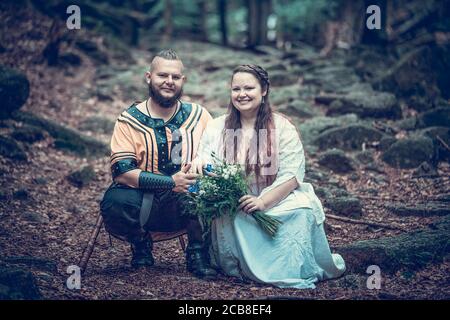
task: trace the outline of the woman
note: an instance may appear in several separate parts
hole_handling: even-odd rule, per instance
[[[227,215],[213,220],[212,231],[211,258],[213,265],[222,269],[227,275],[244,278],[281,287],[304,288],[315,288],[314,283],[321,280],[338,277],[345,271],[345,263],[340,255],[331,253],[324,231],[323,224],[325,218],[322,206],[311,185],[303,182],[305,170],[305,159],[302,144],[295,127],[283,116],[272,112],[269,100],[270,83],[267,72],[261,67],[254,65],[241,65],[234,70],[231,81],[231,97],[228,114],[210,121],[202,137],[196,159],[193,163],[193,170],[201,174],[203,165],[212,162],[211,153],[215,152],[217,156],[231,163],[242,163],[251,182],[250,187],[251,193],[240,198],[240,210],[233,222]],[[250,214],[258,209],[284,222],[273,239],[260,228]]]

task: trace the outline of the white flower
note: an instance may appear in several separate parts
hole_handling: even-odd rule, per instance
[[[234,166],[232,166],[229,171],[230,175],[234,176],[235,174],[236,176],[237,171],[238,171],[236,167]]]
[[[226,181],[227,180],[229,179],[229,174],[227,173],[228,174],[224,174],[223,177]]]

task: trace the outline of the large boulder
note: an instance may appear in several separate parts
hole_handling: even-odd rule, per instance
[[[286,105],[282,107],[280,107],[279,111],[286,115],[301,118],[312,118],[316,116],[320,115],[320,112],[316,109],[309,103],[302,100],[295,100],[291,102],[290,102]]]
[[[355,166],[354,161],[345,154],[342,150],[336,149],[333,149],[326,151],[319,156],[318,162],[320,165],[329,169],[335,173],[341,174],[345,174],[351,172],[355,170]]]
[[[431,138],[420,136],[412,137],[400,140],[391,145],[385,153],[381,156],[383,161],[392,167],[406,169],[417,168],[423,161],[431,161],[434,157],[434,146]]]
[[[450,150],[446,146],[450,146],[450,127],[430,127],[420,131],[420,134],[429,138],[432,139],[435,147],[435,159],[438,163],[438,161],[450,161]]]
[[[450,127],[450,107],[441,107],[425,112],[419,116],[418,121],[418,127],[431,127],[435,126]]]
[[[365,124],[356,123],[340,127],[328,129],[320,134],[315,138],[313,143],[321,149],[340,148],[346,150],[361,150],[363,143],[369,143],[379,141],[383,137],[383,133]]]
[[[403,234],[398,236],[381,238],[377,239],[360,241],[347,245],[341,246],[336,249],[343,257],[346,262],[348,272],[353,273],[365,273],[368,266],[372,265],[376,265],[380,267],[382,273],[394,273],[401,269],[416,270],[425,266],[430,263],[440,263],[450,252],[450,216],[446,216],[429,228]]]
[[[313,118],[305,121],[299,125],[301,138],[303,143],[309,145],[313,144],[315,139],[323,132],[329,129],[343,126],[352,123],[356,123],[358,120],[357,116],[353,114],[343,116],[335,117],[326,117],[322,116]]]
[[[306,85],[310,84],[315,85],[319,87],[323,90],[327,92],[335,92],[344,87],[347,87],[356,82],[360,82],[360,79],[352,68],[345,66],[343,62],[333,61],[316,63],[313,67],[308,69],[308,71],[304,73],[303,79],[303,83]]]
[[[34,276],[31,272],[18,267],[0,263],[0,300],[37,300],[42,298],[41,294],[37,285],[37,282]]]
[[[9,117],[13,112],[21,108],[26,101],[29,95],[30,85],[28,80],[26,76],[10,68],[0,65],[0,99],[1,103],[0,112],[0,119],[4,119]]]
[[[401,117],[401,110],[396,98],[393,94],[385,92],[366,91],[364,92],[350,92],[349,94],[342,96],[337,96],[335,101],[341,103],[331,103],[327,111],[327,115],[331,116],[352,113],[356,114],[362,118],[382,118],[397,119]]]

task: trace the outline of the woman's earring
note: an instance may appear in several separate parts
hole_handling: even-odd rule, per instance
[[[262,96],[262,99],[261,104],[264,104],[265,102],[265,96]]]

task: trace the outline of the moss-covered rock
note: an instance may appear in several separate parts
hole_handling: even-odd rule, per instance
[[[274,71],[270,73],[270,80],[271,86],[276,87],[286,86],[294,84],[298,82],[299,78],[294,74],[283,71]]]
[[[436,75],[439,72],[434,72],[429,69],[436,65],[435,60],[438,49],[427,46],[423,46],[414,49],[404,55],[391,67],[374,79],[372,83],[375,89],[392,92],[399,96],[403,96],[407,97],[417,94],[429,97],[433,100],[439,97],[441,93]]]
[[[57,272],[57,264],[53,261],[46,258],[37,257],[31,256],[10,256],[2,258],[5,263],[12,264],[32,268],[37,270],[50,272],[55,273]]]
[[[302,100],[294,100],[286,105],[279,108],[278,111],[288,116],[298,117],[303,119],[307,118],[311,118],[320,114],[318,110],[314,109],[310,104]]]
[[[336,149],[332,149],[322,153],[319,157],[318,162],[320,165],[329,169],[335,173],[344,174],[348,173],[355,170],[355,166],[354,161],[345,154],[342,150]]]
[[[44,139],[45,135],[44,136],[45,130],[42,129],[35,126],[29,125],[25,125],[25,126],[15,129],[11,134],[12,137],[16,140],[28,143],[33,143],[40,140]]]
[[[21,108],[28,98],[29,94],[30,85],[28,80],[26,76],[10,68],[0,65],[0,99],[1,103],[0,110],[0,119],[8,118],[15,111]]]
[[[339,127],[348,124],[353,123],[357,123],[358,119],[356,115],[352,114],[353,115],[348,115],[336,117],[326,117],[322,116],[313,118],[305,121],[299,125],[301,139],[303,143],[309,145],[313,144],[316,138],[322,133],[329,129]]]
[[[385,151],[389,149],[397,140],[395,137],[391,136],[383,136],[380,140],[377,148],[382,151]]]
[[[340,148],[346,150],[362,150],[362,143],[368,143],[378,141],[383,137],[383,133],[365,124],[352,124],[340,127],[328,129],[317,136],[314,142],[321,149]]]
[[[37,281],[31,272],[18,267],[12,266],[2,263],[0,263],[0,300],[37,300],[42,298],[41,294],[37,285]]]
[[[395,126],[399,128],[400,129],[408,131],[415,130],[417,126],[418,122],[418,119],[415,117],[409,117],[395,122]]]
[[[16,140],[9,138],[11,137],[0,136],[0,155],[14,160],[25,161],[27,160],[27,156],[22,146],[15,141]]]
[[[88,165],[79,170],[73,172],[67,177],[70,182],[76,186],[80,188],[86,185],[95,178],[96,175],[94,170],[92,166]]]
[[[441,216],[450,214],[450,208],[447,203],[443,202],[438,202],[430,201],[426,203],[416,203],[413,205],[409,205],[401,203],[388,203],[384,206],[391,212],[399,216],[420,216],[424,217],[433,216]]]
[[[406,169],[415,168],[425,161],[431,161],[434,156],[434,147],[433,142],[430,138],[418,136],[400,140],[391,145],[387,151],[382,156],[382,160],[389,165],[393,167]]]
[[[299,98],[299,88],[298,84],[293,84],[295,85],[281,87],[271,91],[270,94],[270,100],[273,105],[278,106],[284,104],[289,103]]]
[[[436,167],[427,162],[424,162],[418,166],[413,172],[412,177],[415,178],[435,178],[439,176],[439,173]]]
[[[95,116],[86,119],[80,123],[79,127],[78,125],[79,130],[84,131],[89,131],[106,134],[112,134],[114,127],[114,121],[101,117],[97,116]]]
[[[435,126],[450,127],[450,107],[441,107],[431,110],[430,110],[420,115],[418,119],[418,126],[423,128],[424,127],[431,127]]]
[[[368,149],[363,151],[358,152],[355,154],[355,158],[362,164],[368,164],[374,161],[374,157],[375,155],[374,151],[372,149]]]
[[[369,265],[378,265],[383,273],[394,273],[399,270],[405,268],[412,270],[420,269],[430,263],[438,263],[443,261],[444,257],[450,253],[450,216],[446,216],[430,228],[408,233],[393,237],[386,237],[373,240],[358,241],[352,244],[343,246],[336,248],[336,251],[340,253],[346,262],[348,272],[364,273]]]
[[[369,91],[365,92],[351,92],[346,95],[340,97],[333,102],[339,101],[339,104],[331,103],[327,111],[327,115],[331,116],[352,113],[356,114],[362,118],[380,118],[397,119],[401,117],[401,110],[396,98],[393,94],[384,92]]]
[[[14,115],[14,119],[45,130],[55,139],[55,148],[62,149],[83,156],[88,157],[105,156],[109,154],[109,148],[106,144],[87,136],[85,136],[75,130],[63,126],[51,120],[41,118],[29,113],[20,112]]]
[[[358,198],[350,196],[339,196],[335,197],[331,197],[326,200],[324,205],[335,213],[335,214],[347,217],[354,218],[361,218],[362,214],[363,214],[361,201]]]
[[[436,162],[441,161],[450,161],[450,151],[445,145],[450,146],[450,127],[430,127],[419,131],[419,134],[430,138],[433,142],[435,149],[435,158]]]

